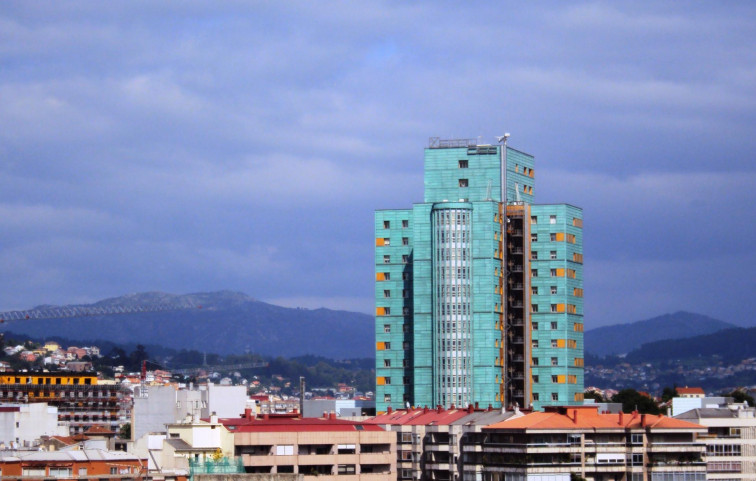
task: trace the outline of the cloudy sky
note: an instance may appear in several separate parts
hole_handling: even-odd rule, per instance
[[[177,293],[230,289],[281,305],[373,311],[373,210],[408,206],[423,199],[422,153],[429,137],[479,137],[487,143],[507,130],[512,146],[536,155],[536,196],[539,203],[568,202],[585,208],[585,314],[588,327],[632,321],[678,310],[691,310],[732,322],[756,324],[756,214],[756,6],[751,2],[463,2],[154,2],[3,2],[0,6],[0,273],[0,311],[47,303],[80,303],[133,292],[156,290]]]

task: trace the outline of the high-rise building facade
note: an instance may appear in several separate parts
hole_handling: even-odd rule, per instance
[[[582,403],[583,379],[582,253],[582,210],[569,205],[534,205],[534,156],[504,145],[479,145],[474,139],[448,140],[433,138],[425,152],[425,200],[409,209],[377,211],[375,216],[376,312],[376,406],[379,413],[391,406],[465,406],[476,403],[483,407],[564,405]]]

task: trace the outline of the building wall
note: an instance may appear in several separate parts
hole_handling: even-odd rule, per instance
[[[582,249],[582,209],[568,205],[532,205],[531,210],[530,228],[531,234],[531,315],[534,398],[533,403],[536,409],[549,405],[573,405],[582,404],[583,388],[583,296]]]
[[[237,417],[244,413],[246,405],[248,399],[246,386],[232,386],[207,384],[207,391],[201,391],[203,394],[203,401],[206,401],[202,410],[202,417],[206,418],[214,413],[219,417]]]
[[[538,372],[531,377],[531,343],[530,278],[522,280],[527,292],[518,292],[518,326],[512,325],[512,293],[508,284],[513,254],[507,252],[511,233],[507,233],[507,206],[502,203],[502,164],[505,168],[506,202],[529,210],[534,199],[534,158],[524,152],[500,146],[476,145],[475,140],[435,141],[425,151],[424,202],[410,209],[377,211],[375,216],[376,312],[376,412],[385,412],[388,407],[480,404],[486,406],[582,403],[583,370],[582,287],[582,212],[571,205],[533,206],[534,216],[555,216],[556,222],[534,225],[537,242],[524,241],[526,253],[520,249],[518,262],[528,273],[531,261],[537,271],[555,269],[555,279],[537,279],[538,296],[531,303],[539,308],[537,324],[539,332],[532,331],[532,343],[537,346]],[[443,226],[441,213],[462,213],[463,225]],[[457,278],[447,278],[443,266],[452,267]],[[464,241],[447,241],[449,235],[464,235]],[[529,234],[529,222],[517,230]],[[530,261],[530,249],[542,256]],[[554,251],[556,259],[541,257]],[[553,304],[555,312],[543,312]]]
[[[272,432],[239,432],[234,435],[236,454],[242,457],[243,462],[248,472],[264,473],[278,473],[289,469],[295,474],[303,474],[306,479],[317,479],[321,481],[387,481],[396,479],[396,441],[394,433],[383,431],[330,431],[320,430],[315,432],[278,431]],[[339,469],[350,470],[339,474]]]

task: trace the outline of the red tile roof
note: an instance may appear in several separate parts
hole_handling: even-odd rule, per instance
[[[597,406],[570,406],[566,407],[548,408],[546,412],[534,412],[518,418],[513,418],[485,427],[484,429],[548,430],[557,429],[635,429],[649,427],[656,429],[707,429],[703,426],[682,420],[659,415],[631,413],[609,414],[599,414]]]
[[[323,432],[346,431],[384,431],[379,426],[347,420],[319,418],[303,418],[286,416],[288,417],[248,418],[232,418],[220,419],[219,422],[232,432]]]
[[[96,434],[101,435],[113,435],[117,434],[106,427],[101,425],[93,425],[88,429],[84,432],[88,435]]]
[[[687,387],[677,387],[676,390],[679,395],[686,394],[694,394],[705,395],[705,393],[703,389],[699,387],[689,387],[685,386]]]
[[[401,410],[385,413],[366,420],[363,422],[371,424],[400,425],[447,425],[469,414],[468,410],[456,409],[435,409],[424,408],[420,409]]]

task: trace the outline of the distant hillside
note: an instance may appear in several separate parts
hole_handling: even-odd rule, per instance
[[[667,340],[648,343],[626,355],[624,361],[630,363],[669,361],[704,361],[711,364],[715,361],[720,361],[726,364],[737,363],[744,359],[756,357],[756,327],[751,328],[735,328],[722,330],[712,334],[702,335],[684,339]]]
[[[175,349],[191,349],[222,354],[237,354],[249,352],[272,356],[292,357],[311,354],[336,359],[374,357],[374,323],[372,317],[365,314],[325,309],[303,309],[287,308],[264,303],[239,292],[221,292],[178,295],[154,292],[135,294],[100,301],[92,305],[148,305],[188,301],[203,308],[194,309],[61,319],[17,321],[0,326],[0,331],[7,330],[40,338],[58,336],[75,339],[106,339],[116,343],[129,344],[139,343],[159,345]]]
[[[683,339],[738,327],[729,323],[698,314],[680,311],[672,314],[667,314],[646,320],[625,324],[597,328],[586,331],[584,339],[586,352],[600,356],[628,353],[646,343],[668,339]]]

